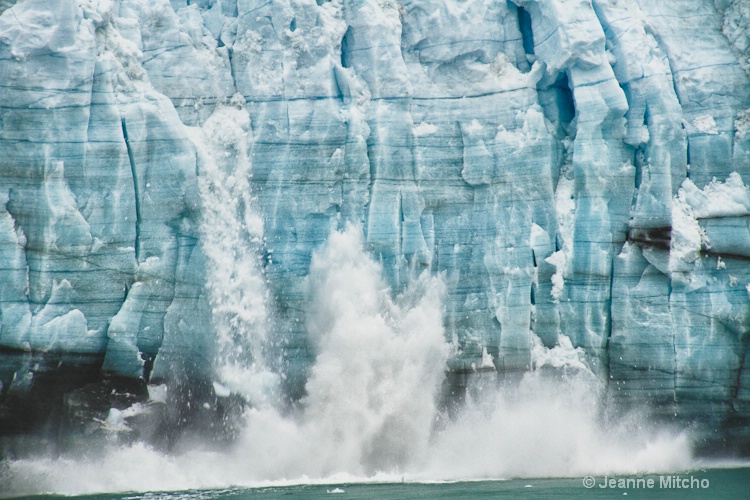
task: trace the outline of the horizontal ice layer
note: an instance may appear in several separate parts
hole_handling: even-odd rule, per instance
[[[83,377],[60,385],[62,393],[105,375],[174,383],[194,375],[251,399],[263,397],[265,388],[242,381],[257,376],[282,385],[292,401],[302,396],[315,349],[308,339],[306,281],[313,252],[349,221],[361,226],[366,244],[396,292],[421,270],[442,275],[447,287],[445,310],[446,340],[455,344],[450,388],[458,392],[476,367],[509,375],[529,369],[534,333],[550,348],[562,333],[580,347],[617,400],[654,402],[661,414],[692,419],[710,412],[712,428],[734,429],[745,441],[750,410],[748,183],[750,179],[750,85],[747,56],[748,13],[742,1],[687,0],[618,2],[606,0],[475,1],[273,0],[71,2],[26,0],[0,13],[0,149],[0,379],[5,408],[43,384],[69,358]]]

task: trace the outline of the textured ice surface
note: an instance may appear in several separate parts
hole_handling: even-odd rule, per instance
[[[102,374],[159,383],[198,377],[219,390],[258,401],[279,387],[294,400],[301,396],[316,349],[308,334],[308,277],[313,251],[349,222],[362,227],[366,249],[381,262],[388,284],[398,292],[423,269],[442,277],[446,286],[444,324],[456,352],[448,363],[458,383],[477,367],[515,375],[530,368],[536,337],[549,349],[565,334],[618,400],[653,402],[661,414],[710,419],[710,425],[747,433],[750,410],[750,195],[746,184],[750,179],[750,13],[744,0],[477,0],[469,2],[421,0],[201,0],[28,0],[0,3],[0,395],[3,416],[25,395],[72,391]],[[49,381],[68,368],[82,376]]]

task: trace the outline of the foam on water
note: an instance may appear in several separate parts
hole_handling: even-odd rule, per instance
[[[232,448],[221,452],[195,448],[179,454],[163,454],[143,444],[111,448],[94,458],[23,459],[7,463],[2,474],[7,494],[54,492],[67,494],[113,491],[151,491],[301,483],[326,483],[415,480],[420,481],[667,471],[690,468],[691,460],[689,437],[654,431],[638,414],[610,420],[602,410],[600,383],[587,368],[582,354],[562,335],[556,348],[547,349],[537,341],[533,347],[532,370],[514,387],[497,388],[494,377],[477,376],[467,404],[455,419],[449,421],[436,405],[450,352],[442,324],[442,279],[425,274],[414,279],[406,291],[394,299],[382,276],[382,267],[365,252],[360,229],[351,226],[341,233],[333,232],[325,246],[314,256],[308,281],[308,329],[318,354],[307,384],[307,396],[299,413],[286,416],[272,402],[260,402],[247,411],[245,429]],[[246,377],[264,377],[264,373],[248,370]]]

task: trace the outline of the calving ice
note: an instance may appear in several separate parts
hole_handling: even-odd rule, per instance
[[[695,455],[746,457],[750,452],[750,175],[750,8],[744,0],[270,0],[26,0],[0,2],[0,291],[0,478],[17,494],[197,488],[276,482],[410,478],[416,480],[665,473],[691,469]],[[100,461],[83,459],[101,448]]]

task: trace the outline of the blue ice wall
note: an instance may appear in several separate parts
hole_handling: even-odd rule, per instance
[[[216,166],[225,180],[241,174],[251,195],[231,212],[244,221],[235,236],[257,255],[263,300],[251,306],[267,310],[269,358],[284,375],[289,395],[299,397],[313,352],[305,332],[305,281],[313,251],[349,221],[361,225],[368,246],[396,291],[422,270],[442,275],[446,283],[445,322],[457,354],[449,363],[455,373],[468,373],[486,350],[499,373],[514,374],[528,369],[533,335],[552,347],[561,333],[583,348],[615,399],[655,403],[661,414],[708,418],[714,426],[738,427],[750,417],[750,163],[750,10],[743,0],[520,0],[508,1],[356,0],[28,1],[0,4],[0,401],[32,393],[38,382],[67,364],[94,373],[153,382],[215,377],[218,315],[224,314],[215,276],[220,267],[208,220],[219,212],[207,172]],[[72,390],[83,382],[76,379],[60,390]]]

